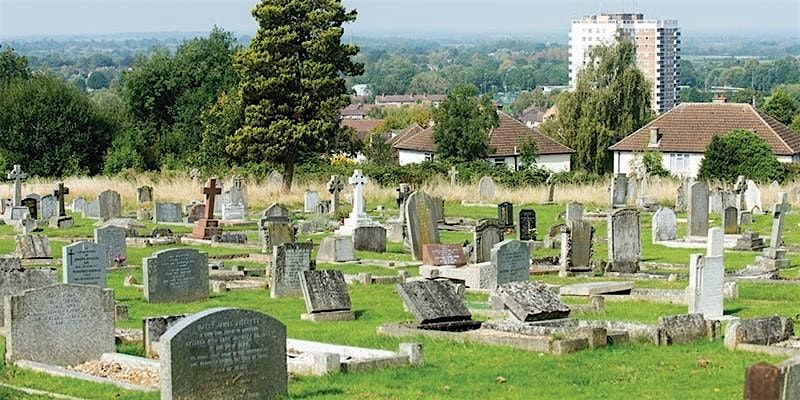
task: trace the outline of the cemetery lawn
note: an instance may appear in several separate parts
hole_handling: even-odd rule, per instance
[[[298,319],[306,310],[302,298],[270,299],[267,290],[232,291],[220,294],[212,293],[208,300],[189,304],[148,304],[143,300],[141,289],[123,286],[124,277],[134,275],[141,283],[141,259],[157,251],[180,246],[172,245],[143,248],[128,246],[130,267],[110,271],[107,285],[115,290],[115,299],[129,306],[129,319],[117,322],[117,327],[141,329],[141,317],[195,312],[214,307],[239,307],[264,312],[287,324],[288,337],[396,351],[400,342],[419,341],[424,343],[425,366],[338,374],[322,377],[295,377],[290,380],[289,392],[292,399],[463,399],[467,398],[516,399],[742,399],[744,368],[758,361],[779,362],[781,358],[758,354],[726,351],[721,341],[661,347],[646,343],[625,343],[594,350],[559,356],[529,352],[502,346],[464,344],[421,337],[401,339],[377,336],[377,327],[384,323],[411,320],[392,285],[350,285],[349,289],[357,319],[351,322],[313,323]],[[155,400],[160,398],[159,392],[145,393],[127,391],[111,386],[46,375],[5,365],[0,368],[0,382],[88,399]],[[800,299],[795,285],[780,285],[748,282],[739,284],[739,299],[725,301],[725,313],[742,317],[777,315],[794,316],[800,313]],[[636,287],[681,289],[686,287],[689,254],[705,252],[701,249],[675,249],[652,245],[650,241],[650,215],[641,214],[644,261],[682,264],[677,282],[662,280],[636,281]],[[575,318],[592,319],[600,318],[655,323],[659,316],[687,313],[687,306],[639,301],[607,301],[605,314],[576,314]],[[75,238],[91,237],[93,221],[76,218],[76,227],[58,232],[49,231],[54,258],[59,258],[62,247]],[[564,209],[563,205],[515,205],[515,215],[521,208],[535,208],[540,239]],[[446,215],[469,218],[496,217],[495,207],[466,207],[448,201]],[[367,264],[336,265],[322,263],[317,267],[342,269],[346,273],[370,272],[374,275],[395,275],[397,270]],[[399,243],[389,243],[389,252],[382,254],[358,252],[361,259],[411,261]],[[757,253],[725,251],[726,270],[742,269]],[[786,217],[786,243],[800,243],[800,215],[793,213]],[[252,249],[200,246],[190,246],[214,256],[258,252]],[[608,277],[563,279],[553,274],[530,278],[555,284],[616,279]],[[0,254],[14,251],[13,230],[8,226],[0,226]],[[443,243],[461,243],[472,239],[471,232],[440,232]],[[43,399],[48,397],[28,395],[0,386],[0,399]],[[753,229],[766,237],[771,223],[768,216],[757,216]],[[224,260],[226,266],[243,265],[249,268],[265,268],[262,262]],[[596,229],[595,238],[606,238],[605,219],[590,220]],[[120,352],[141,355],[143,351],[140,345],[117,345]],[[799,260],[791,253],[792,268],[781,273],[788,277],[797,277]],[[601,241],[595,245],[594,258],[607,258],[607,246]],[[558,249],[536,249],[535,257],[558,255]],[[467,303],[484,302],[487,295],[467,294]],[[567,304],[585,303],[587,299],[566,297]],[[302,235],[299,240],[311,238],[318,244],[323,235]],[[681,221],[679,235],[685,235],[685,223]],[[176,232],[183,232],[183,227],[166,226]],[[51,266],[60,270],[60,259]],[[417,268],[406,268],[414,276]],[[718,217],[710,225],[719,226]],[[0,341],[0,350],[4,351],[4,341]]]

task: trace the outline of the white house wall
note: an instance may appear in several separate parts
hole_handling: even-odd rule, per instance
[[[675,170],[671,167],[670,158],[672,153],[662,153],[662,166],[673,175],[692,178],[697,176],[702,161],[704,157],[704,153],[681,153],[687,155],[687,167],[683,170]],[[622,173],[626,174],[630,172],[631,163],[635,157],[641,157],[643,153],[638,153],[623,151],[616,151],[614,154],[614,174]],[[784,163],[789,163],[793,162],[793,156],[777,156],[778,161]]]
[[[419,163],[426,161],[426,155],[430,153],[416,151],[404,150],[398,150],[398,160],[400,165],[405,165]]]

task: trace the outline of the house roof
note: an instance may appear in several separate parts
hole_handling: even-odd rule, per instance
[[[794,155],[800,153],[800,134],[794,132],[780,122],[745,103],[682,103],[610,147],[611,151],[641,151],[646,149],[649,143],[651,129],[657,128],[660,138],[658,150],[665,152],[703,153],[715,135],[725,134],[735,129],[749,130],[765,140],[776,155]]]
[[[529,123],[542,122],[545,114],[546,110],[542,110],[533,105],[524,110],[518,119],[524,123]]]
[[[379,95],[375,97],[375,104],[390,103],[414,103],[418,101],[421,102],[441,102],[446,99],[446,95],[442,94],[412,94],[408,95]]]
[[[366,136],[371,132],[379,125],[384,121],[381,119],[342,119],[339,124],[343,127],[348,127],[354,129],[356,132],[358,139],[363,141]]]
[[[540,133],[536,130],[529,128],[506,113],[499,112],[499,125],[490,132],[490,145],[495,151],[491,156],[514,156],[519,155],[519,146],[524,138],[529,137],[533,139],[536,144],[541,155],[556,154],[572,154],[573,150]],[[393,148],[400,150],[407,150],[425,152],[435,152],[436,148],[433,138],[433,127],[423,129],[417,125],[414,129],[414,125],[396,137],[393,142]]]
[[[358,103],[354,104],[350,104],[340,111],[340,116],[360,116],[364,117],[368,115],[373,105]]]

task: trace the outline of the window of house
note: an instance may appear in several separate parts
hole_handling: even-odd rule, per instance
[[[494,166],[501,166],[505,165],[505,159],[503,158],[497,158],[493,159]]]
[[[433,160],[433,156],[435,156],[431,153],[425,153],[425,161],[429,161]]]
[[[685,153],[670,153],[670,162],[669,164],[670,170],[678,172],[685,172],[689,170],[689,154]]]

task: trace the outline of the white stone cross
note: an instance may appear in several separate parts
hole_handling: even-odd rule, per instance
[[[363,175],[361,170],[356,169],[353,175],[349,178],[349,182],[353,187],[353,207],[351,215],[356,217],[360,217],[364,215],[364,186],[369,182],[368,178]]]
[[[455,166],[452,166],[449,170],[448,174],[450,178],[450,184],[451,188],[455,186],[456,180],[456,176],[458,175],[458,171]]]
[[[27,176],[22,170],[20,165],[14,165],[13,170],[8,173],[8,179],[11,180],[13,179],[15,181],[14,196],[14,206],[20,206],[22,198],[21,191],[21,181],[27,178]]]

